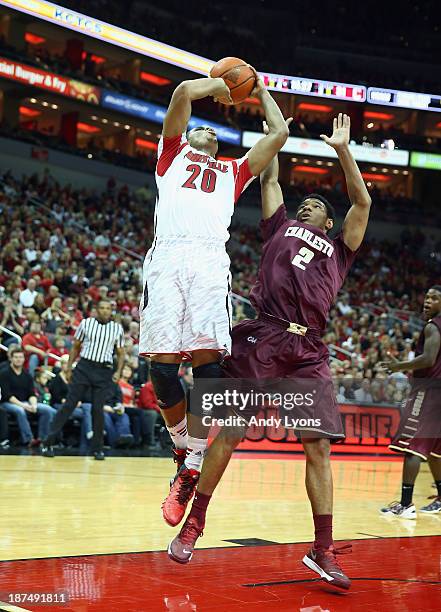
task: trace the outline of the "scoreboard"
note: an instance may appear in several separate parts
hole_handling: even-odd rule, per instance
[[[350,102],[366,102],[366,87],[359,85],[349,84],[322,80],[291,76],[285,76],[277,74],[264,73],[260,73],[266,87],[270,90],[300,95],[314,96],[316,97],[343,100]]]

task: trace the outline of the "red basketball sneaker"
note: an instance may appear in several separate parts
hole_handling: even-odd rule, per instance
[[[162,505],[163,516],[165,521],[171,526],[175,526],[179,524],[183,517],[187,506],[194,494],[199,478],[200,473],[196,470],[186,468],[186,466],[182,465],[171,487],[168,495]]]
[[[349,544],[336,549],[332,544],[328,549],[321,548],[317,549],[311,548],[307,555],[304,556],[303,563],[310,569],[320,575],[325,582],[330,585],[344,590],[348,590],[351,584],[350,580],[342,571],[336,559],[336,554],[346,554],[352,552],[352,546]]]
[[[188,563],[192,557],[195,544],[198,538],[203,535],[203,526],[200,525],[195,517],[189,517],[186,520],[179,533],[170,543],[168,547],[168,554],[171,559],[179,563],[184,564]]]
[[[186,456],[186,449],[179,449],[175,447],[172,447],[173,459],[174,463],[178,464],[177,465],[177,472],[179,471],[181,467],[184,463]]]

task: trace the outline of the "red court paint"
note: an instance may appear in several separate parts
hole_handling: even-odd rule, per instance
[[[352,540],[353,552],[341,558],[342,567],[353,580],[351,592],[344,594],[329,592],[321,581],[301,564],[301,560],[309,544],[289,544],[197,550],[190,564],[181,566],[170,561],[165,552],[105,555],[35,560],[7,561],[0,563],[1,576],[0,581],[1,600],[5,601],[7,592],[44,592],[67,591],[70,601],[64,606],[38,607],[30,604],[19,606],[32,610],[49,610],[56,612],[158,612],[163,610],[209,612],[257,612],[302,610],[312,612],[329,611],[348,612],[356,610],[401,612],[406,610],[432,612],[440,609],[441,593],[440,558],[441,536]]]

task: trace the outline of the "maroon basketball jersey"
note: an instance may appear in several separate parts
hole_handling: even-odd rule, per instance
[[[346,276],[356,254],[345,245],[341,233],[333,241],[319,228],[294,220],[289,220],[283,203],[269,219],[262,220],[260,224],[264,242],[258,278],[250,294],[251,302],[258,312],[263,312],[322,331],[325,330],[329,311]]]
[[[413,374],[414,378],[441,378],[441,348],[438,353],[436,361],[434,365],[430,368],[415,370]],[[424,327],[418,339],[415,352],[416,356],[421,355],[424,350],[424,343],[425,339],[424,332]],[[426,325],[430,323],[436,326],[441,335],[441,315],[440,315],[428,321]]]

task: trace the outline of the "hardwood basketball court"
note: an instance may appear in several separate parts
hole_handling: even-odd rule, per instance
[[[41,604],[18,602],[11,609],[7,593],[39,592],[64,593],[69,600],[66,604],[51,604],[50,610],[94,611],[233,610],[355,610],[438,610],[441,597],[440,555],[441,541],[441,516],[419,515],[416,521],[382,518],[377,509],[398,496],[401,474],[401,461],[394,458],[336,458],[332,461],[336,493],[334,539],[352,543],[353,553],[342,558],[342,566],[354,582],[349,594],[333,594],[300,563],[313,535],[312,519],[304,487],[304,462],[300,455],[252,455],[243,452],[234,458],[209,508],[205,532],[190,564],[181,567],[168,559],[164,549],[177,531],[164,524],[159,508],[174,464],[167,458],[108,458],[104,463],[83,457],[57,457],[3,456],[0,511],[1,537],[1,610],[44,610]],[[415,504],[420,508],[435,491],[425,464],[416,485]]]

